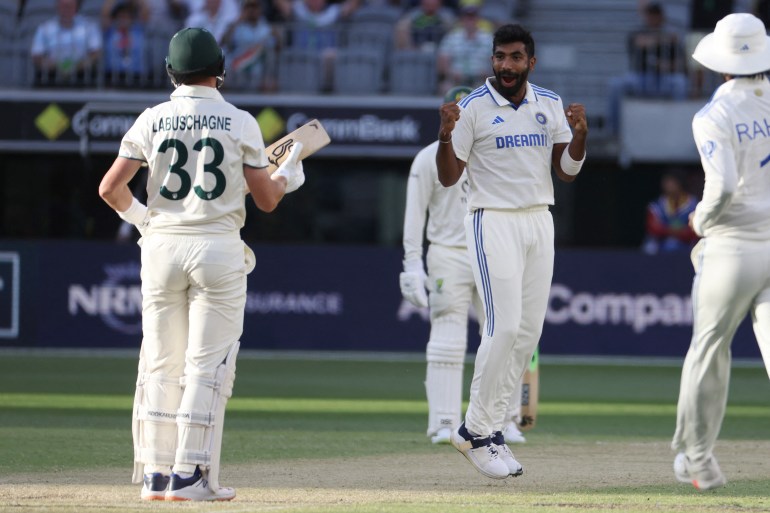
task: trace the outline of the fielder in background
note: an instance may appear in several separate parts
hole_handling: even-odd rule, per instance
[[[444,103],[440,109],[439,143],[436,158],[440,183],[448,187],[458,183],[465,169],[469,181],[468,214],[465,218],[466,236],[475,282],[483,301],[486,320],[480,345],[476,357],[469,404],[463,424],[452,433],[451,442],[483,476],[498,479],[519,475],[524,471],[506,446],[501,432],[508,398],[530,362],[542,331],[553,272],[554,250],[554,228],[549,206],[554,203],[552,166],[558,178],[568,182],[574,180],[584,163],[588,128],[584,106],[574,103],[564,110],[561,98],[553,92],[528,82],[529,73],[535,69],[535,45],[531,34],[521,26],[509,24],[501,27],[494,34],[491,62],[494,75],[458,103]]]
[[[472,302],[483,326],[483,310],[473,277],[467,249],[463,220],[467,212],[466,193],[469,184],[464,173],[456,185],[446,188],[440,185],[435,157],[439,142],[435,141],[420,151],[413,160],[408,180],[403,235],[404,271],[398,276],[403,297],[417,307],[429,307],[431,328],[426,350],[427,369],[425,383],[429,412],[427,434],[434,444],[449,443],[452,430],[459,428],[462,409],[463,368],[467,344],[467,326],[469,309]],[[510,414],[513,420],[507,425],[504,435],[507,442],[525,442],[524,438],[517,426],[522,391],[517,387],[511,397]],[[460,86],[447,91],[444,102],[457,102],[471,92],[471,87]],[[427,253],[427,275],[423,262],[423,233],[429,242]]]
[[[144,111],[123,138],[117,158],[100,183],[99,194],[125,220],[137,226],[141,234],[142,327],[143,333],[134,406],[134,483],[142,482],[142,500],[201,501],[234,499],[235,490],[219,486],[220,455],[225,407],[232,390],[246,299],[247,274],[255,267],[254,254],[239,237],[245,218],[245,195],[250,192],[257,208],[270,213],[286,194],[304,184],[303,164],[297,160],[302,144],[296,143],[291,155],[272,176],[267,171],[268,162],[261,131],[254,117],[226,102],[217,90],[224,80],[224,56],[212,34],[201,28],[183,28],[169,42],[167,69],[175,88],[168,101]],[[147,206],[140,203],[127,186],[144,162],[148,165]]]
[[[683,365],[677,413],[677,425],[672,446],[678,453],[673,464],[676,479],[704,490],[724,485],[726,480],[713,453],[726,409],[731,365],[730,346],[739,324],[751,311],[754,331],[770,375],[770,165],[770,141],[766,129],[770,114],[770,82],[765,74],[770,68],[770,39],[761,20],[749,14],[729,14],[717,23],[714,31],[700,40],[692,57],[706,68],[724,75],[725,83],[718,88],[707,105],[694,116],[692,127],[705,175],[703,196],[690,219],[693,230],[703,238],[692,251],[695,274],[692,294],[694,311],[692,340]]]

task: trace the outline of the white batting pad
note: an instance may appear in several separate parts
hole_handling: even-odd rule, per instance
[[[453,429],[459,426],[461,415],[463,370],[463,364],[428,362],[425,384],[429,410],[428,427],[427,436],[435,435],[441,427]]]
[[[131,482],[138,483],[142,482],[145,465],[161,466],[170,468],[174,463],[177,436],[176,415],[182,397],[182,389],[178,379],[163,375],[146,373],[144,358],[140,355],[139,369],[134,401],[132,424],[132,430],[134,446],[134,471]]]
[[[176,462],[200,465],[208,470],[208,481],[210,489],[215,492],[220,488],[218,480],[219,474],[222,438],[226,404],[231,396],[235,377],[236,359],[240,343],[235,341],[224,362],[217,367],[214,379],[207,379],[195,376],[184,377],[185,401],[189,404],[195,404],[195,410],[178,410],[177,423],[179,430],[179,446],[176,452]]]

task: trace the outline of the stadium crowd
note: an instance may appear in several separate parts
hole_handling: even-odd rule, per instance
[[[167,85],[164,63],[169,37],[183,26],[207,27],[226,51],[228,88],[252,92],[342,93],[377,93],[394,91],[418,95],[436,95],[456,85],[478,85],[488,70],[477,67],[479,53],[489,51],[492,29],[523,14],[526,3],[522,0],[405,0],[401,3],[384,0],[0,0],[0,12],[4,26],[0,34],[0,54],[11,62],[15,84],[5,85],[112,88],[159,88]],[[465,58],[467,48],[473,49],[469,58]]]

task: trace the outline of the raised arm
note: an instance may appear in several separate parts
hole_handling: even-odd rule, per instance
[[[295,142],[287,158],[271,175],[266,168],[258,168],[243,164],[244,175],[248,188],[257,207],[264,212],[270,212],[274,210],[284,195],[294,191],[304,184],[305,178],[303,165],[299,158],[303,145],[299,142]]]
[[[573,103],[568,106],[565,112],[566,118],[573,132],[572,139],[569,144],[565,143],[555,144],[552,153],[552,164],[556,172],[557,177],[566,182],[570,182],[574,181],[582,166],[586,155],[586,143],[588,128],[586,118],[585,109],[582,104]]]
[[[440,125],[438,137],[439,141],[438,149],[436,155],[436,163],[438,171],[439,182],[446,187],[454,185],[459,179],[464,169],[466,163],[456,157],[452,142],[452,132],[457,121],[460,117],[460,108],[456,102],[444,103],[440,108]]]
[[[247,165],[243,165],[244,175],[249,191],[256,206],[261,210],[265,212],[272,212],[276,207],[285,194],[287,180],[283,178],[272,180],[266,168],[255,168]]]

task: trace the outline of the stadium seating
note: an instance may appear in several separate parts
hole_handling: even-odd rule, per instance
[[[353,14],[350,20],[332,28],[314,29],[287,24],[276,66],[279,93],[299,93],[427,95],[436,93],[435,62],[433,58],[393,51],[393,24],[404,10],[386,2],[367,2]],[[593,127],[600,127],[607,110],[607,86],[609,79],[627,70],[626,36],[639,23],[638,0],[546,0],[530,1],[523,18],[513,18],[514,12],[502,20],[499,16],[515,9],[515,0],[486,0],[484,9],[495,14],[495,22],[518,21],[531,30],[536,40],[538,63],[531,79],[534,83],[558,93],[566,104],[575,100],[585,104]],[[52,0],[26,0],[18,21],[8,10],[15,2],[0,0],[0,60],[10,72],[0,78],[0,87],[13,87],[31,83],[32,72],[28,53],[35,27],[55,15]],[[153,69],[136,85],[149,88],[166,88],[168,83],[163,64],[171,31],[148,27],[148,59]],[[311,49],[327,42],[337,47],[332,91],[323,90],[320,53]],[[677,28],[686,31],[688,0],[669,0],[665,5],[668,18]],[[84,0],[82,8],[85,14],[97,17],[101,0]],[[252,89],[252,84],[234,79],[229,83],[242,91]],[[94,87],[112,87],[120,84],[98,82]]]
[[[281,52],[278,61],[278,90],[284,93],[299,93],[316,94],[320,93],[323,85],[322,80],[321,58],[317,52],[299,49],[287,48]]]
[[[390,92],[394,94],[411,95],[436,95],[437,83],[436,59],[434,54],[417,51],[395,51],[391,57],[389,70]]]
[[[383,76],[385,63],[380,51],[367,48],[343,48],[337,51],[334,68],[333,91],[338,94],[380,94],[384,89],[384,83]]]
[[[365,4],[354,12],[351,17],[351,21],[355,24],[371,22],[380,23],[393,24],[399,19],[402,14],[402,10],[390,5],[385,5]]]
[[[377,21],[355,21],[348,24],[344,32],[344,46],[348,48],[361,48],[370,49],[379,52],[383,59],[387,59],[393,46],[393,24]]]

